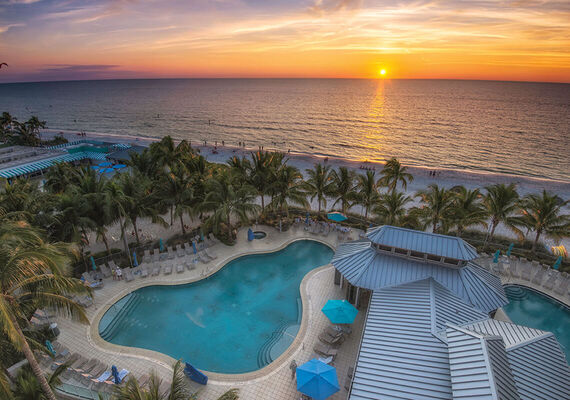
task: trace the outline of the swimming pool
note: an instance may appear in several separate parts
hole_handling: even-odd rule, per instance
[[[295,338],[300,325],[302,310],[299,288],[301,280],[310,270],[329,263],[334,253],[328,246],[315,241],[303,240],[292,243],[282,250],[273,253],[243,256],[232,261],[211,277],[191,284],[166,286],[150,286],[139,289],[124,297],[108,310],[99,323],[99,332],[102,338],[114,344],[153,350],[166,354],[176,359],[182,358],[202,370],[221,373],[243,373],[256,370],[270,363],[286,350]]]
[[[552,332],[560,343],[568,361],[570,361],[570,309],[564,305],[534,290],[516,285],[507,285],[505,291],[510,303],[502,308],[514,323],[546,331]]]

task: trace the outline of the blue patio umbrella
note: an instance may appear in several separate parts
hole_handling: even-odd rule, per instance
[[[194,241],[192,241],[192,246],[194,254],[198,253],[197,252],[196,242]]]
[[[248,237],[248,241],[253,241],[255,237],[253,232],[251,228],[249,228],[247,233]]]
[[[204,234],[202,230],[200,230],[200,239],[203,243],[205,241]]]
[[[104,174],[106,173],[110,173],[116,171],[112,168],[106,168],[104,169],[100,169],[100,171],[99,172]]]
[[[494,255],[493,261],[494,263],[498,263],[499,258],[500,254],[500,250],[497,250]]]
[[[308,224],[309,222],[309,217],[310,215],[308,211],[306,214],[305,224]]]
[[[510,257],[512,249],[514,248],[514,243],[511,243],[508,248],[506,254],[509,258]]]
[[[137,266],[139,265],[137,259],[136,251],[133,251],[133,264],[135,267],[139,267]]]
[[[46,339],[45,344],[47,349],[51,354],[55,356],[56,354],[55,349],[54,349],[52,344],[51,341],[47,340]]]
[[[95,272],[96,268],[97,270],[96,266],[93,256],[90,256],[91,264],[92,264],[92,268]]]
[[[98,166],[91,166],[91,169],[97,170],[101,167]]]
[[[160,252],[163,252],[164,251],[164,247],[162,238],[160,238],[159,241],[159,248]]]
[[[353,323],[358,311],[352,304],[345,300],[328,300],[324,307],[322,308],[322,312],[326,315],[333,324],[348,324]]]
[[[120,382],[118,371],[116,366],[112,364],[111,373],[114,379],[114,383],[117,384],[121,383]]]
[[[113,163],[111,162],[102,162],[97,165],[100,167],[108,167],[113,165]]]
[[[344,221],[348,219],[345,215],[339,212],[332,212],[327,214],[327,218],[331,220],[336,222],[340,222]]]
[[[127,166],[123,164],[117,164],[112,167],[115,169],[119,169],[124,168]]]
[[[306,363],[296,368],[297,384],[297,390],[316,400],[323,400],[340,390],[337,374],[335,368],[316,359],[312,359]]]
[[[562,260],[562,256],[559,256],[553,266],[553,269],[558,270],[561,264]]]

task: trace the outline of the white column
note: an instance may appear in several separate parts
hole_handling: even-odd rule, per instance
[[[355,307],[358,308],[359,300],[359,295],[360,287],[357,287],[356,296],[355,303]]]

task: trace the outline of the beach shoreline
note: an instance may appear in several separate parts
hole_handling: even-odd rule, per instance
[[[515,183],[521,196],[531,193],[536,193],[545,190],[553,192],[565,199],[570,198],[570,182],[542,178],[538,178],[516,175],[477,171],[465,169],[461,170],[457,169],[435,168],[416,166],[407,166],[409,172],[414,176],[414,180],[408,186],[406,192],[411,195],[431,184],[436,184],[442,187],[450,188],[458,185],[462,185],[470,189],[481,188],[495,184],[506,184]],[[303,174],[316,163],[323,163],[333,168],[344,166],[361,173],[366,172],[366,168],[374,170],[378,176],[384,164],[379,162],[365,161],[356,161],[343,158],[298,152],[293,150],[284,153],[289,160],[289,164],[299,168]],[[42,138],[52,138],[61,133],[68,141],[87,139],[146,146],[154,142],[158,142],[160,138],[153,137],[91,132],[85,132],[83,137],[79,131],[65,131],[54,129],[47,129],[42,131]],[[253,152],[258,151],[259,147],[240,146],[218,142],[211,142],[191,141],[192,147],[200,151],[208,162],[219,163],[224,163],[233,156],[248,156]],[[262,149],[268,151],[283,151],[269,146]]]

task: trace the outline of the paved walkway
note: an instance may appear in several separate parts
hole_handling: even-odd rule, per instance
[[[262,240],[247,241],[246,229],[240,230],[238,243],[231,247],[218,244],[210,249],[219,257],[207,264],[198,263],[195,270],[177,274],[175,270],[171,275],[142,278],[138,277],[132,282],[105,280],[105,287],[95,292],[94,305],[86,309],[91,325],[83,325],[63,319],[57,321],[62,333],[58,340],[73,352],[78,352],[89,358],[98,358],[105,363],[128,369],[134,376],[139,377],[153,370],[163,379],[170,380],[174,359],[158,352],[114,345],[102,340],[97,333],[98,321],[108,308],[127,293],[143,286],[161,284],[167,285],[194,282],[214,273],[234,258],[248,254],[275,251],[295,240],[304,238],[318,240],[335,248],[338,243],[336,233],[332,233],[327,236],[309,234],[301,228],[280,233],[272,227],[257,227],[269,234]],[[312,271],[305,277],[301,285],[301,295],[303,299],[303,318],[300,330],[292,345],[275,361],[261,370],[245,374],[231,375],[208,373],[209,383],[205,387],[192,383],[192,389],[200,392],[199,398],[203,400],[215,399],[230,388],[239,388],[241,399],[299,399],[295,380],[291,378],[290,363],[294,360],[299,365],[309,360],[313,354],[313,346],[319,342],[318,335],[330,323],[320,310],[329,298],[343,298],[342,289],[333,284],[334,268],[329,265]],[[353,332],[342,345],[334,365],[337,369],[341,390],[330,399],[346,399],[347,393],[344,384],[348,369],[354,365],[358,351],[365,316],[365,312],[360,312],[353,326]],[[352,238],[356,240],[357,234],[352,232]]]

